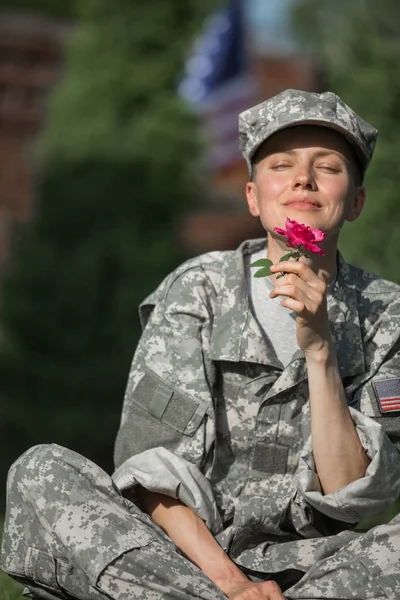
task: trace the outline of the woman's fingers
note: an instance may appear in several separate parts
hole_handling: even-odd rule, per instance
[[[281,272],[287,274],[292,273],[296,275],[310,286],[318,289],[324,294],[326,290],[326,283],[307,265],[303,262],[299,261],[284,261],[280,263],[272,265],[270,268],[272,272],[277,273]]]
[[[301,283],[299,278],[297,276],[298,282],[292,283],[286,283],[284,278],[275,283],[274,287],[270,294],[271,298],[282,296],[295,300],[304,305],[303,310],[305,308],[313,314],[316,312],[323,301],[323,295],[303,282]],[[282,305],[289,307],[286,303]]]

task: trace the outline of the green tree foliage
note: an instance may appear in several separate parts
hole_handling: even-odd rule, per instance
[[[76,18],[78,14],[77,7],[79,0],[68,0],[65,2],[60,2],[56,0],[0,0],[0,10],[4,10],[23,11],[31,13],[39,13],[48,16],[60,18]]]
[[[400,284],[400,270],[397,263],[400,252],[400,205],[397,179],[400,150],[400,124],[398,107],[400,102],[400,84],[398,60],[400,45],[400,4],[395,0],[335,0],[327,3],[316,0],[300,0],[293,14],[293,30],[303,46],[309,49],[320,62],[326,77],[325,88],[337,93],[353,108],[379,130],[379,137],[372,162],[366,178],[367,202],[359,221],[346,225],[341,235],[341,249],[348,260]],[[400,512],[400,498],[381,514],[364,520],[358,527],[365,529],[388,521]]]
[[[400,208],[397,176],[400,151],[400,122],[399,118],[400,90],[399,65],[400,37],[400,4],[395,0],[338,0],[327,2],[316,0],[299,0],[293,15],[293,29],[300,39],[303,46],[309,49],[320,63],[326,77],[325,88],[337,93],[368,121],[378,128],[379,136],[373,160],[366,178],[367,203],[364,211],[358,222],[346,225],[341,237],[341,248],[348,260],[390,279],[400,282],[400,272],[397,259],[400,254]]]
[[[68,50],[65,78],[52,102],[50,124],[42,147],[46,165],[39,189],[38,213],[4,288],[2,322],[6,337],[0,354],[2,461],[3,471],[18,454],[33,444],[53,441],[74,448],[111,470],[112,448],[131,359],[140,333],[137,305],[182,258],[177,246],[177,223],[199,185],[193,168],[199,152],[194,120],[176,96],[175,87],[193,34],[211,5],[197,0],[153,0],[150,4],[128,0],[86,0],[80,4],[79,22]]]

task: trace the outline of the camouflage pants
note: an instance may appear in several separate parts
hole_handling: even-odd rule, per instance
[[[109,476],[96,465],[78,454],[56,445],[45,445],[31,448],[11,467],[8,480],[7,508],[2,551],[2,570],[26,585],[35,597],[51,600],[61,598],[87,600],[192,600],[196,599],[219,600],[227,598],[206,576],[183,556],[169,538],[131,502],[121,496]],[[320,599],[394,600],[400,598],[400,518],[396,517],[390,524],[377,527],[365,534],[349,533],[348,543],[343,546],[343,538],[310,567],[300,581],[285,592],[285,596],[294,600]]]

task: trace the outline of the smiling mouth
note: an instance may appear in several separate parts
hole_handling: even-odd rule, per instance
[[[316,209],[321,208],[321,204],[318,202],[314,200],[312,200],[308,198],[298,198],[300,199],[296,199],[290,200],[284,203],[285,206],[290,206],[296,208],[309,209],[311,208]]]

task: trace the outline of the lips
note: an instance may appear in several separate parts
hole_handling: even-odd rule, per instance
[[[303,206],[304,208],[309,207],[320,208],[321,204],[316,200],[308,197],[300,197],[298,198],[293,198],[285,202],[284,201],[284,206],[288,206],[295,205],[300,207]]]

